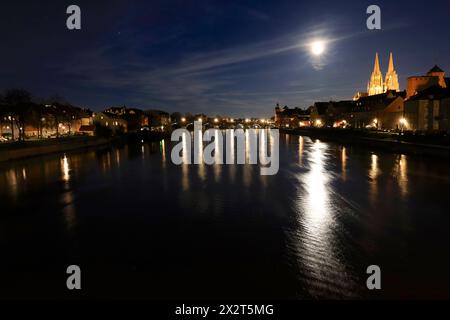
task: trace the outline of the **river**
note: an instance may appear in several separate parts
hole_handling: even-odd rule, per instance
[[[448,161],[381,152],[357,146],[345,146],[301,136],[280,135],[280,169],[276,176],[262,176],[257,165],[175,165],[170,162],[170,141],[125,145],[90,151],[48,155],[0,165],[0,298],[49,298],[80,297],[161,299],[224,298],[304,299],[313,298],[450,298],[450,174]],[[82,294],[76,294],[66,289],[66,267],[75,264],[82,269]],[[366,270],[369,265],[381,266],[382,290],[369,291],[366,287]]]

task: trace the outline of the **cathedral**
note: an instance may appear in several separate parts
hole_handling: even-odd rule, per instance
[[[375,60],[374,68],[367,86],[367,92],[369,96],[384,93],[390,90],[400,91],[399,87],[398,76],[395,70],[394,66],[393,57],[392,53],[390,53],[389,63],[387,72],[385,77],[385,81],[383,81],[383,76],[381,72],[379,62],[378,53],[376,53]]]

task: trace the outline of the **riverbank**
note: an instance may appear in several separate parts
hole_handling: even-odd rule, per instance
[[[54,153],[66,152],[81,149],[101,146],[110,144],[112,141],[111,139],[92,137],[72,137],[68,138],[52,139],[44,140],[28,141],[17,143],[0,144],[0,162],[2,162],[44,155]]]
[[[428,143],[421,143],[402,140],[398,137],[391,134],[386,134],[380,133],[372,134],[368,132],[353,132],[340,129],[334,129],[330,128],[325,129],[311,128],[299,128],[297,129],[280,129],[281,132],[298,135],[302,135],[325,141],[332,141],[344,144],[351,144],[360,145],[373,148],[382,149],[390,152],[428,156],[445,157],[450,159],[450,146]]]
[[[107,138],[80,136],[76,136],[53,139],[38,140],[10,143],[6,143],[0,144],[0,162],[3,162],[55,153],[59,153],[71,151],[82,150],[88,148],[106,147],[118,143],[118,144],[122,143],[146,141],[157,141],[171,137],[167,132],[134,132],[119,136]]]

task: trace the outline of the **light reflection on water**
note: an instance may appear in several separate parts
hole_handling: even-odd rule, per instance
[[[70,178],[69,170],[70,172],[69,166],[68,159],[66,155],[65,154],[61,160],[61,162],[62,180],[65,182],[69,182]]]
[[[303,159],[304,143],[304,139],[306,139],[302,136],[299,136],[299,165],[302,166],[303,164]]]
[[[64,183],[64,188],[66,191],[61,194],[60,198],[60,202],[63,206],[62,210],[66,223],[67,229],[70,233],[76,226],[76,210],[74,204],[74,194],[70,187],[70,181],[71,177],[70,173],[71,169],[70,165],[69,160],[66,154],[64,154],[60,161],[61,165],[61,178]]]
[[[341,159],[342,175],[342,179],[345,181],[347,177],[346,165],[347,159],[347,150],[345,146],[342,146],[341,149]]]
[[[407,157],[404,155],[400,155],[398,159],[398,164],[395,169],[395,173],[397,177],[398,184],[401,192],[402,197],[406,197],[408,194],[408,186],[407,165]]]
[[[33,220],[33,228],[44,228],[48,234],[67,234],[82,243],[87,236],[89,241],[77,255],[97,256],[100,262],[104,253],[95,243],[104,236],[103,242],[126,247],[133,252],[132,261],[148,259],[165,271],[168,256],[185,252],[181,261],[174,258],[169,265],[187,264],[192,272],[197,269],[209,275],[231,272],[238,282],[229,281],[229,286],[247,292],[254,287],[244,285],[249,281],[262,292],[280,297],[357,297],[364,291],[364,267],[377,261],[398,270],[411,266],[407,259],[401,260],[390,258],[415,254],[406,249],[424,241],[423,231],[416,237],[412,231],[428,226],[422,211],[432,207],[434,218],[441,223],[433,228],[444,228],[447,222],[445,201],[436,190],[450,188],[450,179],[445,174],[446,167],[443,163],[333,144],[308,138],[285,135],[280,137],[280,172],[275,176],[261,176],[257,165],[173,165],[168,157],[171,149],[169,141],[131,145],[103,150],[52,156],[21,161],[0,166],[0,195],[2,202],[2,214],[9,214],[19,226],[29,219]],[[49,216],[44,219],[33,219],[36,211],[44,212],[56,221],[61,217],[61,230],[46,229]],[[52,248],[53,242],[33,238],[39,246]],[[205,143],[199,139],[197,157],[202,158]],[[434,250],[449,244],[440,238],[438,243],[432,242]],[[268,149],[273,142],[271,135],[264,135]],[[226,154],[216,152],[215,157],[225,159]],[[27,214],[17,215],[19,205]],[[26,239],[32,235],[24,232],[20,234]],[[249,159],[249,150],[245,149],[245,158]],[[189,144],[185,135],[182,143]],[[118,244],[115,235],[123,242]],[[245,139],[252,139],[248,132]],[[139,221],[134,226],[130,221]]]
[[[369,179],[370,191],[369,193],[372,206],[375,206],[378,199],[377,179],[379,174],[380,174],[378,166],[378,157],[375,153],[371,155],[371,160],[369,174]]]
[[[339,214],[339,210],[333,202],[330,182],[333,178],[332,173],[328,172],[326,165],[330,160],[327,144],[316,140],[315,142],[307,145],[306,150],[301,153],[307,159],[306,170],[296,174],[298,185],[298,192],[296,205],[298,218],[297,222],[300,227],[291,234],[292,247],[298,259],[299,266],[303,271],[301,276],[307,284],[308,292],[312,297],[319,297],[325,295],[331,297],[347,297],[352,296],[354,283],[354,279],[349,275],[344,263],[341,262],[338,256],[338,248],[334,240],[335,223],[335,215]],[[303,140],[298,140],[302,150],[304,151]]]

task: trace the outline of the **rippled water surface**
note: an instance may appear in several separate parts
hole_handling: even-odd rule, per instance
[[[66,267],[75,263],[82,268],[84,297],[173,298],[359,298],[450,297],[450,173],[448,161],[386,153],[358,147],[344,146],[297,136],[282,135],[280,143],[280,170],[276,176],[261,176],[257,165],[172,165],[169,142],[134,144],[100,150],[49,156],[0,165],[0,199],[1,297],[63,297],[69,295],[65,289]],[[380,265],[382,273],[382,290],[376,293],[366,290],[366,267],[372,264]]]

